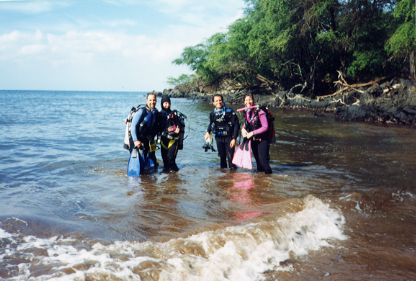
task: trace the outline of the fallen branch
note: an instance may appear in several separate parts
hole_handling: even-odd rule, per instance
[[[346,104],[340,99],[336,100],[334,100],[329,103],[340,103],[344,105],[348,105]]]
[[[301,91],[300,92],[302,93],[304,89],[305,89],[307,85],[306,80],[304,84],[298,84],[294,86],[289,90],[288,95],[292,93],[295,88],[302,87]]]
[[[375,80],[366,83],[356,84],[349,85],[344,78],[342,73],[339,71],[337,71],[339,74],[338,78],[341,79],[333,83],[338,86],[342,86],[343,88],[339,90],[332,94],[323,96],[317,96],[317,101],[323,100],[323,99],[336,96],[346,91],[350,91],[352,90],[359,93],[363,93],[365,92],[356,88],[362,87],[366,87],[371,86],[382,81],[391,77],[392,76],[387,76],[375,79]]]

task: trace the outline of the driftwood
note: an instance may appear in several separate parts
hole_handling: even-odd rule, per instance
[[[374,80],[366,83],[356,84],[349,85],[345,80],[342,73],[340,71],[336,71],[339,73],[338,79],[339,77],[340,80],[334,82],[335,85],[342,87],[341,89],[337,91],[332,94],[323,96],[317,96],[317,102],[326,98],[333,97],[346,91],[350,91],[352,90],[359,93],[363,93],[365,92],[356,88],[362,87],[366,87],[371,86],[384,80],[389,78],[390,76],[381,77]]]

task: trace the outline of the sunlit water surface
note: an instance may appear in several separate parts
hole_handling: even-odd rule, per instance
[[[271,145],[270,159],[273,175],[239,169],[235,171],[220,170],[218,154],[202,150],[203,139],[212,105],[203,102],[172,98],[172,107],[189,116],[188,136],[177,158],[179,172],[163,173],[161,169],[132,179],[126,176],[128,153],[123,147],[125,119],[132,106],[145,102],[144,93],[89,92],[0,91],[0,228],[0,280],[312,280],[361,280],[365,279],[402,280],[416,280],[416,213],[415,196],[416,152],[416,131],[410,128],[360,123],[339,123],[328,117],[315,117],[308,111],[275,110],[277,142]]]

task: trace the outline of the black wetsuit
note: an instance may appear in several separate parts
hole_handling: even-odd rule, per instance
[[[164,108],[164,109],[160,111],[159,117],[160,131],[161,149],[161,153],[164,165],[164,169],[167,171],[171,170],[174,171],[178,171],[179,169],[176,164],[176,158],[178,149],[182,149],[183,136],[185,127],[183,121],[180,117],[182,114],[176,111],[172,111]],[[181,133],[177,134],[173,132],[175,126],[179,127]]]
[[[257,171],[261,172],[265,172],[265,174],[271,174],[272,170],[269,164],[269,147],[270,141],[267,132],[263,132],[265,133],[255,134],[252,139],[251,146],[253,153],[255,159],[257,164]],[[266,117],[260,118],[259,113],[264,114],[265,117],[265,112],[261,110],[257,110],[253,111],[247,111],[245,115],[245,123],[244,127],[248,132],[252,132],[264,126],[268,126]],[[266,124],[261,123],[266,121]]]
[[[232,162],[235,148],[236,147],[230,148],[230,143],[232,140],[237,138],[240,128],[238,118],[234,111],[231,109],[225,107],[219,110],[214,110],[210,115],[210,122],[208,126],[207,132],[209,133],[213,132],[215,135],[216,143],[220,158],[220,168],[227,168],[227,159],[228,161],[228,168],[237,168]]]

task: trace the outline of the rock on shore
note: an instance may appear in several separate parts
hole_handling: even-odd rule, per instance
[[[359,97],[359,101],[354,104],[346,106],[338,107],[335,112],[335,116],[337,120],[372,121],[388,123],[401,124],[416,125],[416,84],[414,81],[404,80],[400,80],[393,84],[383,84],[381,85],[375,84],[367,90]]]
[[[186,86],[182,85],[175,87],[175,89],[165,89],[162,93],[174,98],[186,98],[195,100],[198,99],[210,102],[214,94],[219,93],[224,96],[224,101],[228,104],[239,104],[243,105],[243,98],[245,93],[250,92],[255,96],[256,103],[272,107],[287,108],[296,108],[306,110],[311,110],[317,112],[325,112],[333,114],[337,121],[356,121],[379,122],[397,124],[403,124],[416,126],[416,81],[400,79],[394,79],[384,84],[375,84],[367,89],[356,89],[362,92],[353,91],[349,91],[333,96],[322,99],[315,98],[313,99],[287,91],[276,91],[272,94],[268,94],[258,89],[252,90],[246,89],[235,91],[224,91],[208,93],[202,93]]]

